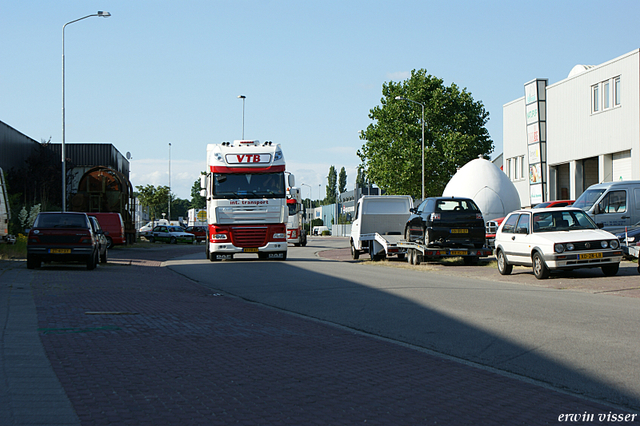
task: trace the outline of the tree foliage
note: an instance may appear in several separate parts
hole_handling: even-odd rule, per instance
[[[421,163],[422,107],[417,102],[424,105],[425,130],[424,142],[425,146],[425,196],[441,195],[447,183],[459,168],[480,155],[486,156],[493,151],[493,143],[485,126],[490,118],[481,101],[475,101],[466,89],[460,89],[457,85],[445,86],[443,80],[427,74],[426,69],[412,70],[410,79],[397,83],[392,81],[383,84],[381,105],[371,109],[368,117],[374,121],[360,134],[365,143],[358,152],[368,179],[390,194],[407,194],[419,199],[421,192],[422,167]],[[414,101],[396,100],[397,95]]]
[[[169,186],[158,186],[157,188],[153,185],[148,184],[145,186],[136,186],[136,190],[138,191],[138,199],[141,206],[149,208],[149,213],[152,219],[161,218],[162,212],[167,213],[169,198]]]
[[[341,194],[345,192],[347,188],[347,176],[346,172],[345,167],[342,167],[338,176],[338,194]]]
[[[206,206],[206,198],[200,195],[201,187],[201,183],[199,178],[194,183],[191,189],[191,200],[188,208],[200,209],[204,209]],[[204,172],[201,172],[201,176],[205,174]]]
[[[329,170],[328,176],[327,177],[326,196],[325,200],[328,205],[336,202],[337,192],[337,175],[336,168],[332,165]]]

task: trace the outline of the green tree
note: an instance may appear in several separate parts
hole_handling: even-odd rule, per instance
[[[421,194],[422,167],[421,160],[421,125],[422,107],[414,102],[424,104],[425,126],[425,196],[439,195],[458,168],[481,155],[489,155],[493,150],[493,143],[485,126],[490,116],[480,101],[475,101],[466,89],[460,89],[457,85],[445,86],[443,80],[427,74],[426,69],[412,70],[410,79],[397,83],[392,81],[383,84],[381,105],[370,110],[369,117],[373,122],[360,134],[365,143],[357,153],[363,164],[366,176],[389,194],[407,194],[419,198]],[[415,101],[395,100],[399,96]]]
[[[149,209],[149,213],[152,219],[161,218],[162,212],[167,213],[169,197],[169,186],[158,186],[157,188],[149,184],[145,186],[136,186],[136,190],[138,191],[138,198],[140,205]]]
[[[346,171],[344,167],[342,167],[339,174],[338,183],[338,194],[341,194],[345,192],[347,188],[347,176]]]
[[[327,175],[326,196],[325,200],[327,206],[336,202],[337,192],[337,173],[334,165],[330,166],[328,177]]]
[[[189,208],[200,209],[204,209],[206,206],[206,198],[201,196],[200,193],[201,188],[200,179],[197,179],[194,183],[191,189],[191,199]],[[201,172],[201,176],[205,174],[204,172]]]

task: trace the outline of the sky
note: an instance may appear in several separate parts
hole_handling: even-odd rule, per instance
[[[358,132],[370,125],[369,111],[380,104],[384,82],[406,80],[413,69],[426,69],[429,74],[466,89],[489,111],[488,130],[495,146],[493,159],[502,152],[502,105],[524,96],[524,84],[535,78],[548,78],[550,85],[566,78],[575,64],[598,65],[639,48],[637,17],[640,11],[640,1],[515,1],[343,0],[307,1],[283,0],[187,0],[179,1],[83,0],[5,0],[0,11],[0,120],[36,141],[62,141],[62,27],[70,21],[105,10],[111,17],[91,17],[65,26],[65,143],[112,143],[123,155],[130,152],[132,185],[170,185],[176,197],[190,199],[191,186],[205,168],[207,144],[244,138],[279,143],[304,198],[324,198],[329,167],[346,168],[349,189],[353,189],[359,159],[356,153],[363,144]]]

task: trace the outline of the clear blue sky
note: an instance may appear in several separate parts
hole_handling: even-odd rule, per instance
[[[191,1],[73,0],[46,1],[5,1],[0,14],[1,61],[0,74],[0,120],[36,140],[61,141],[62,26],[69,21],[103,10],[113,14],[108,18],[93,17],[67,26],[65,33],[66,73],[66,142],[112,142],[121,153],[132,153],[131,176],[134,185],[167,185],[169,181],[169,142],[171,146],[171,190],[180,198],[190,198],[190,188],[205,165],[206,144],[238,139],[242,137],[242,102],[237,95],[245,95],[245,139],[271,140],[282,145],[289,172],[295,173],[298,187],[302,182],[313,187],[312,198],[324,197],[329,166],[346,169],[351,190],[359,161],[356,152],[362,145],[357,133],[369,125],[368,111],[380,103],[382,83],[405,80],[412,69],[424,68],[433,75],[467,89],[491,113],[488,128],[495,145],[494,158],[502,151],[502,105],[523,96],[523,84],[535,78],[548,78],[550,84],[564,79],[576,64],[598,65],[640,47],[638,36],[639,1],[437,1],[415,0],[376,1],[212,0]],[[309,196],[309,187],[303,186],[303,197]]]

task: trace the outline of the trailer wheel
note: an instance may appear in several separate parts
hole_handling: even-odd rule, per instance
[[[408,252],[408,262],[410,265],[414,265],[415,259],[415,250],[413,249],[409,249]]]
[[[417,251],[419,250],[414,250],[414,265],[420,265],[423,259],[421,252]]]

